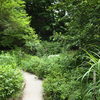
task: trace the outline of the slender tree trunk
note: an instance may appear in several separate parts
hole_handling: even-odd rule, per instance
[[[95,89],[96,83],[96,71],[93,71],[93,77],[94,89],[94,100],[98,100],[96,98],[96,93],[95,95],[96,87]]]

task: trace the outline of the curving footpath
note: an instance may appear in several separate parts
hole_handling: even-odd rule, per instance
[[[43,100],[43,96],[42,95],[43,93],[43,89],[41,85],[42,85],[43,81],[38,79],[37,76],[36,76],[32,74],[27,72],[23,72],[25,80],[26,85],[25,86],[23,93],[22,100]]]

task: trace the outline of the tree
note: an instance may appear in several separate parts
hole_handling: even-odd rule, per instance
[[[52,23],[54,22],[53,11],[51,11],[47,10],[52,3],[53,2],[55,1],[53,0],[23,0],[25,1],[26,9],[25,8],[26,12],[30,15],[28,16],[31,16],[31,27],[35,28],[36,33],[40,35],[39,36],[43,37],[41,38],[44,39],[48,39],[48,37],[52,35],[53,31],[53,28]]]
[[[66,30],[66,32],[62,34],[64,35],[63,38],[66,39],[66,44],[69,44],[71,48],[72,47],[74,46],[82,48],[89,46],[90,44],[92,45],[96,45],[96,44],[98,45],[100,41],[100,32],[99,34],[100,28],[100,16],[99,12],[100,8],[100,2],[97,0],[93,1],[95,0],[69,0],[71,1],[67,0],[63,1],[64,0],[58,0],[59,3],[57,5],[57,3],[53,5],[53,8],[61,9],[61,7],[63,7],[62,8],[66,13],[67,11],[67,18],[65,17],[63,17],[64,22],[67,26],[62,27]],[[55,20],[59,20],[63,18],[62,17],[59,17]],[[63,6],[60,6],[61,4],[62,2],[63,4]],[[65,19],[69,18],[69,21]],[[56,34],[55,36],[57,36]]]
[[[26,3],[22,0],[0,0],[0,46],[7,47],[5,46],[11,47],[22,46],[27,43],[30,42],[36,41],[37,39],[37,35],[35,33],[34,29],[29,26],[30,24],[30,17],[28,17],[24,9],[25,5],[23,4]]]

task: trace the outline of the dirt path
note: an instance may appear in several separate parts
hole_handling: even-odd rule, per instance
[[[43,100],[42,94],[43,90],[42,86],[41,86],[43,81],[42,81],[38,79],[37,78],[36,76],[27,72],[23,72],[25,80],[26,85],[24,89],[22,100]]]

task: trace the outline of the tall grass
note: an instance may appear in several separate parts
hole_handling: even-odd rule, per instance
[[[100,82],[100,58],[99,60],[100,57],[97,53],[93,52],[92,53],[92,54],[89,53],[85,50],[84,50],[87,54],[88,56],[86,57],[90,60],[87,62],[90,66],[90,67],[87,72],[83,75],[82,80],[82,82],[87,75],[88,79],[89,84],[88,82],[88,87],[85,92],[84,100],[86,100],[86,98],[90,98],[90,97],[95,99],[93,100],[99,100],[100,94],[100,88],[99,90],[100,86],[99,84]],[[89,76],[90,78],[92,74],[92,80],[94,81],[90,82],[89,83]]]

